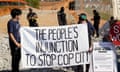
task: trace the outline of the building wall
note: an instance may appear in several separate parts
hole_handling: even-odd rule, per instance
[[[7,5],[12,6],[20,5],[24,5],[26,4],[15,2],[0,2],[0,6],[9,6]]]
[[[62,0],[42,0],[41,1],[51,2],[60,1],[64,1]]]

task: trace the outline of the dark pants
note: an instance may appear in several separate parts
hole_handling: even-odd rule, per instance
[[[96,35],[98,36],[95,37],[99,37],[99,25],[98,24],[94,24],[94,27],[96,31]]]
[[[12,55],[12,72],[19,72],[19,65],[21,57],[21,52],[19,47]]]
[[[83,72],[84,70],[84,69],[83,65],[78,65],[80,66],[74,66],[72,67],[74,71],[75,72]],[[90,64],[86,64],[86,71],[84,72],[89,72],[89,70]]]

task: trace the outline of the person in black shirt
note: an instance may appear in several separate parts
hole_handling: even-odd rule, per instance
[[[29,26],[32,27],[38,27],[37,18],[38,18],[36,13],[32,13],[31,18],[30,20],[29,18],[29,24],[30,22]]]
[[[58,24],[61,25],[66,25],[67,23],[66,18],[66,14],[64,12],[64,7],[61,7],[60,12],[59,10],[57,14],[58,20]]]
[[[109,22],[111,27],[115,22],[115,20],[113,16],[111,16]]]
[[[33,11],[30,7],[29,10],[29,12],[27,16],[27,19],[29,23],[30,28],[31,27],[37,27],[38,26],[36,18],[37,18],[37,14],[34,12]]]
[[[32,17],[33,11],[30,7],[29,9],[29,13],[27,15],[27,19],[30,27],[30,20]]]
[[[29,9],[29,13],[27,15],[27,20],[31,19],[31,14],[32,16],[33,11],[30,7]]]
[[[21,51],[20,53],[21,49],[20,51],[21,46],[20,41],[21,43],[20,39],[20,35],[19,31],[20,27],[19,20],[20,16],[22,13],[20,9],[12,9],[11,14],[12,19],[9,20],[7,26],[9,38],[9,42],[11,51],[12,59],[12,72],[19,72],[19,64],[21,56]]]
[[[99,37],[99,27],[100,21],[100,17],[99,13],[95,10],[93,10],[94,18],[93,19],[94,23],[94,27],[96,31],[96,37]]]

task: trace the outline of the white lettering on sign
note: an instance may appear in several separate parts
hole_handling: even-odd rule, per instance
[[[116,25],[112,28],[114,28],[114,33],[117,33],[115,34],[120,33],[119,30],[120,29],[118,25]]]

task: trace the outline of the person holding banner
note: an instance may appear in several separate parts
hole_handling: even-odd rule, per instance
[[[95,31],[95,29],[92,25],[90,21],[87,20],[87,15],[85,13],[81,13],[79,16],[79,19],[78,24],[87,24],[88,28],[88,32],[89,42],[89,46],[90,48],[92,43],[91,42],[91,38],[93,35]]]
[[[9,38],[9,42],[11,51],[12,59],[12,72],[19,72],[19,64],[21,57],[21,51],[20,53],[21,49],[20,50],[21,46],[20,41],[21,43],[20,39],[20,35],[19,31],[20,27],[19,20],[20,16],[22,13],[20,9],[15,9],[17,8],[13,9],[12,8],[11,15],[12,19],[9,20],[7,26]]]
[[[87,15],[85,13],[81,13],[79,16],[79,19],[78,24],[87,24],[88,28],[88,32],[89,44],[89,52],[93,51],[92,50],[92,42],[91,37],[93,36],[95,29],[92,25],[87,19]],[[86,71],[84,72],[89,72],[89,69],[90,65],[88,63],[86,66]],[[81,67],[83,70],[83,66],[78,66],[78,71],[76,72],[80,72],[79,71]]]

